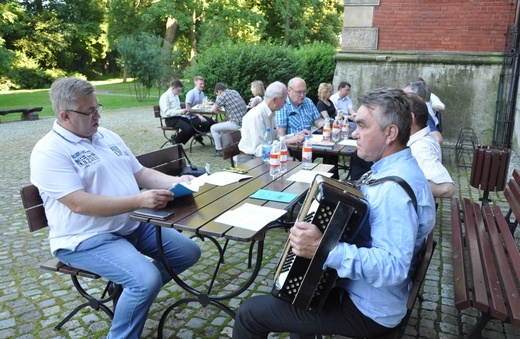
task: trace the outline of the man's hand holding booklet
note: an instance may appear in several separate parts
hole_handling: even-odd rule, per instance
[[[204,174],[194,179],[190,183],[184,182],[180,182],[172,184],[174,185],[169,190],[174,193],[174,199],[198,192],[200,187],[205,184],[208,174]]]
[[[208,175],[204,174],[188,182],[182,182],[174,183],[172,187],[169,190],[174,193],[174,199],[180,197],[198,192],[199,188],[204,184]],[[166,219],[175,214],[173,213],[175,212],[164,209],[140,208],[136,210],[135,209],[134,213],[144,216],[159,219]]]

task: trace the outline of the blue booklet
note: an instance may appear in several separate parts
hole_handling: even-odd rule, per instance
[[[250,198],[273,201],[279,202],[288,203],[295,199],[297,196],[297,194],[282,192],[275,191],[271,190],[261,189],[256,192],[250,196]]]
[[[198,191],[199,190],[195,191],[186,186],[181,183],[176,183],[172,188],[171,186],[170,191],[174,193],[174,198],[179,198],[188,195],[192,194]]]

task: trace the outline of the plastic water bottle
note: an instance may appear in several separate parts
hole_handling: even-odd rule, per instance
[[[285,142],[285,137],[281,135],[279,144],[280,160],[280,174],[284,174],[287,170],[288,152],[287,146]]]
[[[310,138],[311,136],[306,134],[304,143],[302,149],[302,157],[303,169],[308,169],[312,168],[312,143]]]
[[[331,139],[331,131],[330,118],[327,117],[325,120],[325,124],[323,126],[322,140],[325,142],[329,142]]]
[[[263,137],[262,152],[262,160],[265,162],[269,162],[269,156],[271,148],[272,141],[271,136],[270,129],[271,128],[267,127]]]
[[[275,178],[279,176],[280,174],[280,151],[278,141],[274,140],[272,144],[270,152],[269,164],[270,170],[270,175]]]
[[[336,115],[336,118],[334,120],[332,130],[332,139],[335,143],[336,142],[339,140],[341,131],[340,122],[338,117]]]
[[[349,124],[347,119],[345,118],[342,125],[341,129],[342,139],[347,140],[349,137]]]

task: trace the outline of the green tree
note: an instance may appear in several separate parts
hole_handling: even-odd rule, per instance
[[[121,60],[129,76],[133,77],[137,81],[133,81],[137,101],[142,101],[150,96],[150,89],[160,81],[162,72],[164,70],[163,66],[168,58],[163,55],[163,39],[147,33],[142,33],[137,36],[124,36],[120,38],[117,47]]]

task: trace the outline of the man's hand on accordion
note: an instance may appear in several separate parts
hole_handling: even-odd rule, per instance
[[[290,230],[289,238],[293,253],[298,256],[310,259],[313,258],[320,243],[322,236],[322,232],[313,224],[306,222],[296,222]]]

